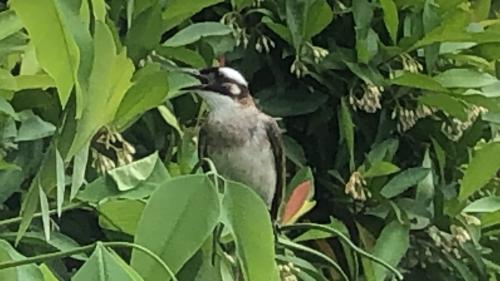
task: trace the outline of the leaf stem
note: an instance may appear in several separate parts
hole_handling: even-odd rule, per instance
[[[334,234],[338,236],[342,240],[346,243],[355,251],[359,254],[383,266],[389,270],[394,273],[399,280],[403,280],[402,274],[395,268],[383,260],[365,251],[357,246],[347,237],[341,232],[333,228],[318,224],[312,223],[296,223],[296,224],[281,226],[281,230],[284,231],[298,229],[315,229]]]

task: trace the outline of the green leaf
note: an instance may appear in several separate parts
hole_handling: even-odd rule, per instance
[[[46,281],[59,281],[52,272],[46,264],[44,263],[39,266],[39,268],[43,276],[43,280]]]
[[[11,7],[20,18],[26,28],[35,47],[38,60],[43,69],[53,78],[57,86],[61,104],[64,108],[68,100],[72,89],[75,83],[79,64],[79,49],[67,28],[67,21],[61,15],[61,5],[59,5],[53,0],[15,0],[11,2]],[[44,10],[44,14],[39,12]]]
[[[34,75],[22,75],[16,76],[14,77],[16,84],[16,90],[35,89],[39,88],[44,90],[55,86],[55,83],[53,79],[49,75],[43,74],[38,74]]]
[[[387,30],[389,33],[392,40],[393,44],[397,44],[398,27],[399,23],[399,18],[396,4],[395,4],[394,0],[380,0],[380,3],[383,11],[384,17],[383,15],[385,25]]]
[[[258,94],[261,107],[263,111],[273,116],[296,116],[311,113],[315,111],[323,104],[327,101],[328,96],[318,91],[312,91],[310,92],[306,89],[301,88],[297,89],[288,89],[284,91],[271,87],[262,91]]]
[[[264,281],[273,280],[279,280],[275,261],[274,240],[270,216],[264,203],[256,193],[250,188],[239,183],[228,181],[226,187],[222,205],[223,207],[222,219],[225,226],[228,227],[235,240],[237,256],[241,263],[242,271],[245,280],[260,280]]]
[[[0,40],[1,40],[13,34],[22,29],[23,25],[19,18],[16,16],[15,12],[11,10],[7,10],[7,11],[0,12],[0,26],[2,26],[2,29],[0,29]]]
[[[306,0],[288,0],[290,1],[285,1],[286,5],[286,22],[291,34],[293,45],[296,51],[296,52],[300,52],[300,49],[303,43],[307,40],[306,35],[307,22],[307,18],[310,2]]]
[[[328,3],[324,0],[315,0],[308,10],[307,21],[305,35],[305,39],[309,40],[328,26],[333,19],[333,13],[332,9]]]
[[[44,138],[53,135],[56,129],[54,125],[41,119],[38,115],[35,115],[32,111],[28,110],[29,111],[24,111],[19,113],[20,118],[22,122],[17,134],[16,141],[29,141]]]
[[[442,86],[439,81],[436,80],[432,77],[423,74],[417,73],[404,72],[400,72],[396,77],[390,80],[391,83],[397,85],[421,89],[438,92],[447,92],[447,89]]]
[[[500,155],[500,143],[494,142],[485,145],[480,149],[474,153],[474,155],[470,161],[461,183],[458,200],[462,201],[466,199],[475,192],[480,189],[489,182],[491,178],[495,175],[500,167],[500,157],[491,157],[494,155]]]
[[[50,235],[51,227],[50,223],[49,206],[47,197],[41,186],[39,184],[38,188],[39,190],[40,210],[41,208],[42,218],[42,222],[46,241],[50,241]]]
[[[64,161],[59,151],[56,148],[56,154],[55,152],[56,160],[56,175],[57,183],[56,181],[57,193],[57,203],[57,213],[58,217],[60,217],[62,213],[62,208],[64,201],[65,189],[66,185],[65,180],[65,166]]]
[[[181,136],[183,135],[182,129],[181,131],[179,123],[177,119],[170,109],[163,105],[162,105],[157,108],[165,122],[169,125],[176,130],[180,137]]]
[[[283,138],[284,151],[285,151],[287,158],[288,158],[296,165],[300,167],[302,167],[306,164],[307,160],[303,149],[299,143],[292,138],[288,136],[284,135]]]
[[[157,64],[148,64],[146,67],[142,68],[135,73],[133,79],[134,84],[127,92],[120,105],[114,121],[115,125],[120,128],[124,127],[133,119],[149,110],[158,106],[165,100],[169,92],[169,84],[168,79],[170,75]]]
[[[138,16],[133,19],[132,24],[126,35],[125,42],[128,49],[129,56],[136,61],[145,57],[149,52],[157,47],[161,40],[162,30],[161,8],[154,6],[152,6],[141,12]],[[144,1],[136,1],[136,3],[140,3]]]
[[[382,188],[380,192],[383,197],[387,198],[391,198],[406,191],[409,188],[421,182],[428,174],[430,170],[426,168],[410,168],[405,170],[398,174],[394,177]]]
[[[73,169],[72,180],[71,185],[70,200],[74,199],[80,188],[85,180],[85,175],[88,158],[90,142],[86,145],[75,155],[73,163]]]
[[[184,263],[197,251],[212,232],[219,218],[219,201],[216,190],[206,175],[190,175],[175,178],[165,182],[153,193],[144,210],[136,232],[135,243],[142,245],[159,255],[174,272],[178,272]],[[156,262],[146,257],[142,252],[133,250],[131,264],[146,280],[166,280],[163,272]]]
[[[430,156],[429,149],[427,149],[425,153],[424,158],[422,165],[423,169],[424,168],[432,169],[425,178],[418,184],[416,194],[416,200],[422,202],[427,205],[428,204],[432,204],[432,200],[435,194],[434,177],[432,170],[433,165]]]
[[[351,171],[355,170],[354,155],[354,126],[349,108],[345,99],[342,98],[339,113],[339,126],[341,133],[341,139],[345,140],[345,142],[349,152],[349,166]]]
[[[500,197],[496,196],[490,196],[488,197],[482,198],[472,202],[463,209],[462,212],[473,213],[490,213],[495,212],[500,210]]]
[[[463,121],[467,120],[468,117],[466,104],[460,100],[451,95],[447,94],[435,93],[427,93],[429,94],[424,94],[417,99],[422,103],[442,110],[447,113]]]
[[[145,205],[145,203],[138,200],[118,200],[114,199],[103,203],[98,206],[100,216],[99,217],[99,222],[100,226],[104,228],[109,229],[116,231],[121,231],[125,233],[129,234],[133,236],[136,232],[137,226],[138,223]]]
[[[0,280],[11,281],[44,281],[42,274],[38,268],[33,264],[24,265],[0,270]],[[3,240],[0,240],[0,262],[16,261],[21,260],[27,258],[17,252],[10,244]]]
[[[15,119],[15,120],[19,120],[19,116],[17,114],[14,110],[10,103],[2,97],[0,97],[0,113],[3,113]]]
[[[487,86],[498,82],[497,78],[487,73],[484,73],[474,69],[459,68],[455,68],[444,71],[433,77],[438,82],[445,87],[450,88],[478,88]]]
[[[166,179],[171,178],[165,166],[161,161],[157,161],[153,171],[147,179],[141,182],[131,190],[122,192],[117,189],[115,181],[108,176],[102,176],[85,186],[85,189],[80,191],[76,197],[81,201],[96,204],[104,200],[117,199],[141,199],[150,196]]]
[[[102,281],[112,281],[116,280],[125,281],[139,281],[144,280],[117,255],[107,249],[99,243],[89,259],[74,275],[71,280],[74,281],[87,281],[91,280]],[[150,257],[145,258],[150,260]]]
[[[283,40],[292,45],[293,43],[291,32],[285,25],[278,23],[275,22],[269,17],[266,16],[262,18],[262,23],[263,23],[271,30],[282,38]]]
[[[203,9],[218,3],[222,2],[222,0],[200,0],[194,1],[174,0],[170,0],[167,5],[162,15],[164,24],[162,30],[167,31],[176,26],[183,21],[189,18],[193,15],[199,12]]]
[[[108,175],[114,180],[119,191],[126,191],[130,190],[139,185],[143,181],[144,181],[150,176],[153,171],[156,164],[160,160],[157,153],[154,153],[150,155],[141,159],[108,171]]]
[[[392,266],[397,266],[409,248],[409,226],[400,224],[397,220],[395,220],[385,226],[377,240],[373,250],[374,255],[384,260]],[[378,264],[373,264],[373,268],[375,277],[375,280],[385,280],[389,273],[387,269]]]
[[[397,172],[400,171],[399,167],[389,162],[380,161],[382,162],[377,162],[372,164],[370,167],[363,175],[364,178],[368,178],[389,175]]]
[[[241,11],[244,8],[251,6],[253,2],[253,0],[231,0],[231,4],[237,11]]]
[[[118,54],[111,30],[104,22],[96,21],[94,40],[94,47],[95,51],[94,64],[90,75],[88,96],[82,116],[78,121],[75,136],[66,158],[72,157],[86,145],[94,134],[103,126],[109,124],[114,118],[122,100],[126,92],[131,85],[130,79],[131,79],[134,69],[132,62],[128,59],[124,50]]]
[[[168,47],[178,47],[190,44],[195,42],[199,40],[204,37],[215,36],[219,36],[226,35],[231,33],[231,29],[227,26],[221,23],[217,22],[204,22],[192,24],[181,30],[174,35],[161,45]]]
[[[156,52],[163,57],[179,61],[190,66],[197,68],[203,68],[207,66],[205,61],[199,52],[183,47],[163,47],[163,46],[156,49]]]

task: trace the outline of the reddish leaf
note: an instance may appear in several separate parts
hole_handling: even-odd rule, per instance
[[[304,204],[308,198],[311,188],[311,181],[308,180],[301,183],[293,190],[287,202],[286,202],[284,210],[282,214],[282,223],[286,224],[290,219],[294,217]]]

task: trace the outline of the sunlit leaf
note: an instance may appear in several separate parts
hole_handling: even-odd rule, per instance
[[[384,260],[393,266],[397,266],[397,265],[406,253],[409,247],[409,227],[401,224],[396,220],[395,220],[385,226],[375,244],[373,251],[374,255]],[[384,280],[389,273],[387,269],[378,264],[373,264],[373,268],[375,277],[375,280]]]
[[[190,44],[195,42],[199,40],[204,37],[213,36],[220,36],[229,34],[232,30],[227,26],[218,22],[205,22],[201,23],[197,23],[190,25],[184,29],[181,30],[173,36],[163,43],[163,46],[170,47],[178,47]]]
[[[219,218],[219,200],[215,189],[206,175],[190,175],[175,178],[164,182],[150,198],[144,210],[138,225],[135,237],[135,242],[149,249],[161,257],[172,270],[176,273],[182,266],[201,246],[213,230]],[[133,250],[131,264],[133,268],[137,270],[146,281],[155,280],[167,280],[162,270],[157,263],[147,257],[141,252]]]
[[[277,267],[275,263],[274,240],[270,216],[264,203],[254,191],[250,188],[238,183],[228,181],[222,205],[223,212],[222,215],[222,220],[226,227],[228,227],[234,238],[236,243],[236,251],[242,267],[242,273],[246,280],[278,280]]]
[[[87,280],[106,281],[120,280],[127,281],[140,281],[144,280],[117,255],[105,248],[102,244],[98,244],[88,261],[78,270],[72,278],[72,281],[89,281]]]
[[[64,107],[69,99],[70,93],[75,83],[79,64],[79,50],[67,27],[67,21],[61,15],[61,9],[64,5],[57,5],[54,0],[30,0],[28,1],[20,0],[11,1],[11,6],[19,17],[28,31],[35,48],[39,62],[44,69],[56,82],[59,94],[61,105]],[[44,14],[39,12],[44,10]]]
[[[119,191],[127,191],[134,188],[141,182],[146,180],[150,176],[154,169],[156,164],[159,160],[157,152],[150,155],[141,159],[108,171],[108,175],[114,180]]]
[[[396,3],[392,0],[381,0],[380,3],[383,10],[384,16],[384,23],[389,33],[393,43],[396,44],[397,42],[397,37],[399,21],[399,18]]]
[[[489,196],[476,200],[469,204],[462,210],[463,212],[478,213],[488,213],[495,212],[500,210],[500,197],[496,196]]]
[[[479,150],[475,152],[468,165],[461,183],[459,195],[459,200],[464,200],[481,188],[496,174],[500,167],[500,157],[492,157],[492,155],[500,155],[500,143],[495,142],[487,144]]]
[[[36,265],[32,264],[31,264],[3,269],[0,270],[0,280],[11,281],[44,281],[43,276],[41,272]],[[0,240],[0,262],[4,262],[21,260],[27,258],[17,252],[10,244],[3,240]]]

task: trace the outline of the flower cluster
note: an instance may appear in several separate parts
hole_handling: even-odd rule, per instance
[[[263,34],[262,34],[258,36],[257,37],[255,47],[256,51],[260,53],[264,52],[269,53],[271,49],[275,47],[275,44],[273,40],[269,37]]]
[[[365,192],[366,181],[362,178],[361,174],[357,171],[356,171],[354,172],[353,172],[349,179],[349,180],[345,186],[345,194],[350,194],[353,199],[361,201],[366,201],[367,197],[370,197],[370,193],[367,191]]]
[[[451,122],[443,122],[442,127],[441,125],[441,130],[450,140],[455,141],[459,141],[465,131],[472,126],[479,116],[483,113],[487,112],[486,108],[474,105],[472,105],[468,111],[467,119],[464,122],[459,119],[455,118],[451,118]]]
[[[427,231],[428,234],[433,241],[436,247],[440,248],[442,252],[453,253],[455,257],[460,259],[461,257],[459,249],[460,246],[465,243],[472,240],[472,239],[469,233],[464,227],[455,225],[451,225],[450,230],[451,234],[440,230],[434,226],[430,227]]]
[[[241,18],[240,14],[235,12],[231,12],[226,14],[222,17],[221,22],[226,25],[229,26],[236,41],[236,46],[240,46],[241,44],[245,49],[248,45],[250,36],[248,33],[246,28],[241,26],[239,22]]]
[[[300,268],[295,267],[293,263],[290,262],[287,264],[278,265],[278,267],[280,274],[280,279],[283,281],[298,281],[296,274],[300,272]]]
[[[403,70],[413,73],[418,73],[422,71],[423,71],[423,67],[422,64],[421,64],[411,56],[408,54],[405,53],[400,55]]]
[[[97,150],[93,148],[91,150],[91,154],[93,159],[92,163],[92,167],[96,168],[99,173],[104,173],[117,167],[118,166],[122,166],[131,163],[133,160],[133,155],[136,152],[134,147],[127,141],[123,137],[117,130],[110,128],[105,128],[99,136],[96,141],[96,143],[103,144],[106,150],[113,150],[115,154],[116,158],[116,162],[109,157],[101,153]]]
[[[398,118],[398,122],[396,126],[399,133],[400,132],[404,132],[414,127],[418,120],[422,119],[431,115],[436,112],[436,109],[419,103],[415,109],[410,109],[399,106],[395,107],[391,115],[392,119]]]
[[[360,99],[353,94],[349,95],[349,102],[354,110],[360,109],[368,113],[374,113],[381,108],[381,104],[380,100],[381,98],[381,94],[385,88],[369,83],[362,85],[362,95]]]
[[[299,78],[304,77],[309,71],[305,63],[301,60],[299,56],[296,56],[296,57],[290,68],[290,72],[294,74]]]

